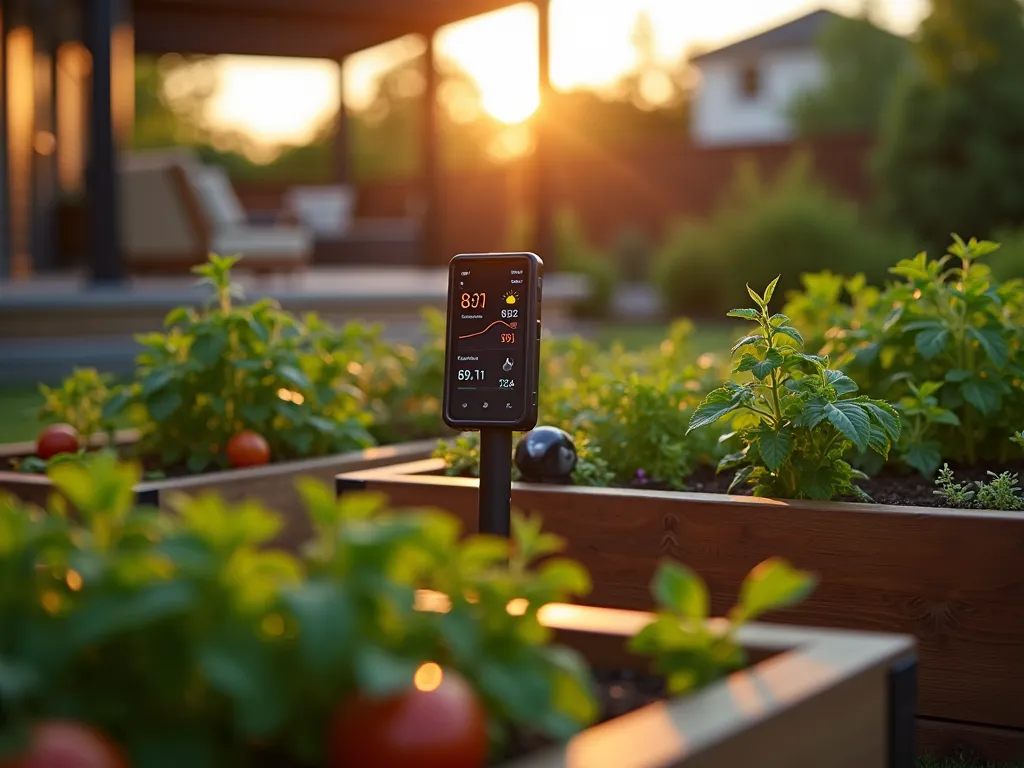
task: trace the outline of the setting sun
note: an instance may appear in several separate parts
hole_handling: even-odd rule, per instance
[[[647,13],[654,30],[655,57],[666,63],[677,63],[694,42],[713,46],[752,33],[783,20],[824,5],[846,13],[856,13],[863,0],[717,0],[712,5],[676,0],[551,0],[551,82],[556,89],[608,88],[638,63],[632,36],[639,12]],[[253,141],[266,145],[309,140],[319,121],[336,110],[339,94],[336,62],[227,56],[220,59],[220,86],[207,115],[212,126],[246,133]],[[439,32],[435,43],[440,56],[462,68],[480,91],[480,106],[489,116],[510,126],[502,137],[498,154],[513,156],[529,150],[530,140],[523,125],[539,107],[537,57],[537,13],[535,4],[526,2],[448,26]],[[347,59],[344,75],[345,103],[352,109],[365,109],[372,99],[382,73],[423,50],[423,43],[412,36],[352,55]],[[879,5],[880,15],[893,29],[908,32],[927,6],[924,0],[884,0]]]

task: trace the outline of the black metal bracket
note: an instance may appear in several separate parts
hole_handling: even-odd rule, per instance
[[[916,653],[903,657],[892,664],[889,673],[889,768],[915,768],[916,758],[916,728],[918,659]]]
[[[336,496],[340,498],[345,492],[356,492],[365,490],[366,486],[366,482],[362,480],[349,479],[342,477],[335,477]]]
[[[159,507],[159,491],[155,488],[145,490],[136,492],[135,501],[137,506]]]

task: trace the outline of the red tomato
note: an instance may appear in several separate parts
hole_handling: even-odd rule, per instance
[[[37,439],[36,454],[40,459],[47,460],[58,454],[65,453],[76,453],[79,449],[79,434],[73,427],[67,424],[55,424],[45,428]]]
[[[483,768],[488,750],[487,722],[484,710],[476,695],[464,678],[452,670],[443,670],[443,679],[437,681],[441,668],[435,667],[434,690],[412,689],[398,696],[383,700],[372,700],[357,695],[343,703],[334,714],[328,742],[328,768],[408,768]]]
[[[266,440],[259,434],[250,430],[244,430],[231,437],[227,444],[227,455],[229,464],[236,468],[264,465],[270,461],[270,448]]]
[[[128,764],[120,749],[100,732],[85,725],[69,721],[52,720],[39,723],[34,727],[32,743],[27,753],[12,760],[0,761],[0,768],[127,768]]]

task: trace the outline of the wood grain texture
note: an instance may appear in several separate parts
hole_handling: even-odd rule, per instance
[[[312,477],[330,485],[337,473],[421,459],[429,456],[436,447],[438,440],[423,440],[304,460],[275,463],[260,467],[212,472],[199,475],[142,482],[136,488],[137,494],[155,490],[160,508],[169,509],[176,494],[194,495],[207,492],[216,493],[229,502],[237,502],[247,498],[258,499],[285,519],[285,527],[275,544],[293,549],[308,539],[310,529],[303,505],[294,482],[301,477]],[[54,486],[46,476],[0,471],[0,492],[5,491],[27,502],[44,505],[54,491]]]
[[[981,765],[992,764],[1002,765],[1024,761],[1024,731],[1015,729],[993,728],[981,726],[966,726],[956,723],[918,718],[917,744],[920,754],[948,756]]]
[[[888,672],[893,664],[913,653],[912,638],[853,632],[824,631],[754,624],[741,630],[739,640],[751,656],[768,654],[766,658],[688,697],[654,704],[586,731],[564,745],[512,762],[508,768],[576,768],[731,768],[753,766],[768,768],[885,768],[888,764]],[[628,659],[594,655],[594,649],[623,648],[626,639],[650,620],[650,613],[554,604],[541,611],[540,620],[557,631],[558,640],[582,651],[591,663],[629,663]]]
[[[1024,729],[1024,515],[857,504],[795,502],[710,495],[516,484],[513,493],[513,508],[542,515],[546,528],[568,539],[568,553],[588,566],[596,586],[587,603],[643,610],[651,606],[648,585],[659,560],[668,556],[684,562],[708,581],[716,614],[731,607],[743,577],[756,563],[776,555],[817,573],[822,582],[812,597],[801,606],[770,616],[770,621],[907,634],[917,637],[920,659],[918,715],[981,726]],[[417,504],[427,497],[432,505],[454,512],[473,530],[476,516],[476,481],[428,476],[403,476],[401,467],[358,474],[368,489],[386,492],[397,505]],[[420,462],[412,468],[417,472],[437,471],[438,463]]]

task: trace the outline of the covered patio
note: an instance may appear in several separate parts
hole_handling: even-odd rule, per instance
[[[443,253],[438,226],[445,216],[437,114],[438,77],[434,47],[435,34],[443,26],[513,4],[507,0],[47,0],[3,0],[0,9],[0,191],[0,281],[45,275],[57,271],[58,201],[67,195],[80,195],[85,202],[85,280],[79,284],[120,284],[130,277],[122,243],[120,158],[129,145],[134,115],[134,59],[136,53],[237,54],[330,59],[342,64],[350,54],[413,33],[425,39],[427,61],[420,140],[419,267],[442,266],[452,254]],[[530,204],[536,224],[532,247],[552,265],[553,226],[546,161],[545,117],[542,109],[534,118],[536,148]],[[351,149],[343,98],[338,116],[330,183],[352,184]],[[538,9],[539,88],[542,106],[550,89],[549,0],[533,0]]]

